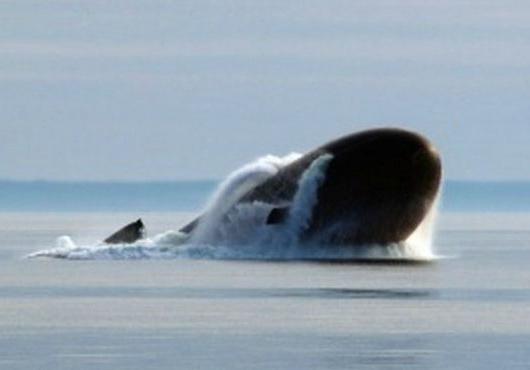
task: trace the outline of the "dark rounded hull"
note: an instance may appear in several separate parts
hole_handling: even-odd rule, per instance
[[[242,198],[240,202],[259,201],[275,204],[285,204],[292,200],[297,190],[300,177],[315,159],[322,155],[331,154],[333,157],[327,168],[325,179],[318,189],[318,200],[313,210],[309,226],[300,238],[309,241],[313,240],[336,244],[349,244],[358,245],[395,243],[407,239],[429,212],[437,196],[440,186],[442,170],[440,157],[429,141],[420,135],[405,130],[388,128],[370,130],[343,137],[320,147],[280,170],[280,172],[252,190]]]

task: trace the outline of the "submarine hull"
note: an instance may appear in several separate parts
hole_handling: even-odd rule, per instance
[[[300,177],[316,158],[326,154],[332,156],[326,171],[324,180],[318,190],[316,203],[313,209],[309,225],[302,235],[302,240],[321,241],[334,244],[362,245],[395,243],[407,239],[423,220],[432,207],[439,191],[442,175],[442,168],[440,156],[429,141],[419,134],[399,129],[387,128],[366,131],[346,136],[315,149],[289,165],[281,169],[278,173],[247,193],[239,202],[258,201],[275,204],[288,204],[293,198],[297,190]],[[268,222],[272,224],[283,222],[290,210],[285,207],[270,214]]]

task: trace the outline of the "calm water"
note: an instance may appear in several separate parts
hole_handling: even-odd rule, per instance
[[[437,252],[446,257],[432,263],[419,265],[185,260],[78,261],[22,258],[28,253],[52,246],[58,236],[66,234],[81,242],[94,242],[123,224],[142,215],[152,235],[176,227],[192,217],[187,213],[41,213],[1,213],[0,219],[0,369],[364,369],[518,369],[528,369],[530,359],[530,213],[442,213],[436,240]]]

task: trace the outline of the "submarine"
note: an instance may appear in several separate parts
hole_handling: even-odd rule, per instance
[[[378,128],[350,134],[336,139],[308,152],[244,192],[225,212],[236,206],[258,202],[271,205],[269,213],[263,220],[264,226],[274,228],[288,222],[293,212],[293,206],[303,178],[317,161],[325,162],[325,170],[311,204],[310,214],[298,238],[300,243],[322,243],[352,248],[359,246],[382,245],[403,242],[415,231],[434,206],[440,190],[442,175],[442,163],[439,153],[431,142],[421,134],[398,128]],[[144,224],[140,219],[117,231],[104,241],[109,244],[134,242],[144,236]],[[208,211],[180,228],[180,232],[193,237],[194,232],[199,229],[202,221],[208,218]],[[225,222],[230,222],[229,217],[221,218]]]

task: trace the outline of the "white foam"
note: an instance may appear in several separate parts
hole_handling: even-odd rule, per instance
[[[286,156],[280,157],[269,155],[259,158],[255,161],[245,165],[230,174],[220,185],[208,204],[199,223],[193,233],[192,238],[192,242],[199,244],[208,243],[214,243],[218,241],[217,226],[222,223],[222,219],[229,209],[231,209],[237,201],[251,189],[259,185],[269,178],[277,173],[279,169],[291,163],[302,156],[297,153],[292,153]]]
[[[433,259],[437,257],[433,249],[434,247],[434,241],[435,227],[438,214],[439,197],[437,197],[432,205],[430,210],[423,220],[416,229],[407,239],[403,244],[404,253],[411,258],[422,259]]]

